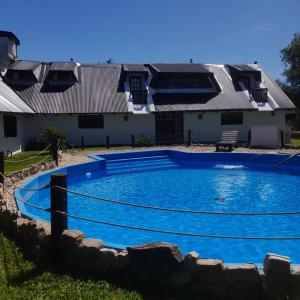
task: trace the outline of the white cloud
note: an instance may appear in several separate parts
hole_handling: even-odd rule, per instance
[[[279,27],[279,25],[271,24],[263,24],[265,25],[260,24],[258,25],[256,25],[252,28],[253,32],[263,33],[266,32],[271,32],[275,30]]]

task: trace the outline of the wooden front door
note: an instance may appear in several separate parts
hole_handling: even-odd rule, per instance
[[[163,144],[179,144],[183,142],[183,113],[181,112],[159,112],[155,114],[156,116],[156,143]]]

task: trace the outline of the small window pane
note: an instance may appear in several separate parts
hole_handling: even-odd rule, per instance
[[[79,115],[78,118],[78,128],[84,128],[82,129],[93,128],[104,128],[104,123],[103,116],[101,115]]]
[[[130,90],[132,91],[133,90],[138,90],[142,89],[142,78],[139,76],[131,76],[129,79]]]
[[[17,137],[17,120],[16,116],[3,116],[4,130],[4,136],[7,137]]]
[[[243,113],[241,112],[223,112],[225,113],[221,113],[221,125],[242,125],[243,123]]]

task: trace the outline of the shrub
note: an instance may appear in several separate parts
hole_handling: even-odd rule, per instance
[[[143,135],[139,137],[136,142],[138,144],[136,145],[147,146],[151,146],[152,144],[151,138],[149,136]]]
[[[46,144],[50,144],[55,140],[60,139],[60,144],[61,148],[66,148],[67,144],[67,140],[65,134],[59,129],[53,126],[47,125],[49,126],[44,127],[43,130],[43,135],[42,137]]]

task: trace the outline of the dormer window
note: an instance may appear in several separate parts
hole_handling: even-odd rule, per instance
[[[133,102],[133,104],[147,104],[147,101],[148,93],[146,89],[144,87],[143,77],[141,76],[135,75],[137,76],[130,76],[129,79],[129,86],[131,95]]]
[[[251,90],[251,80],[250,76],[243,75],[245,76],[240,76],[240,80],[244,85],[247,90]]]
[[[160,80],[158,82],[157,87],[161,89],[182,89],[191,88],[206,89],[210,89],[214,88],[213,84],[212,83],[209,79],[208,77],[202,76],[161,76]]]
[[[68,63],[52,63],[49,71],[47,76],[47,80],[50,85],[66,85],[66,86],[74,84],[78,79],[78,67],[76,63],[72,62]]]
[[[73,82],[75,79],[73,73],[74,72],[66,71],[51,71],[49,75],[49,79],[50,81],[59,82]]]
[[[142,88],[142,77],[140,76],[131,76],[130,75],[129,80],[130,91],[139,90],[143,89]]]
[[[41,69],[41,65],[39,62],[23,61],[16,61],[9,67],[5,75],[5,78],[8,82],[9,83],[13,85],[31,85],[39,81]]]

